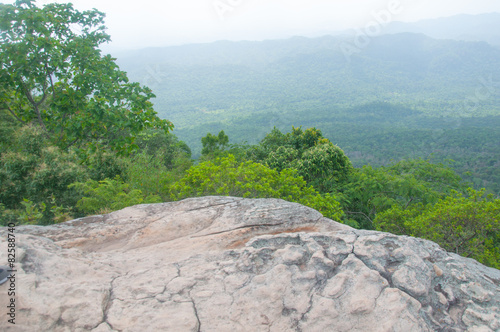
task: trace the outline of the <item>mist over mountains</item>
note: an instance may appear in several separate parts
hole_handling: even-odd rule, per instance
[[[225,131],[233,143],[240,142],[256,143],[275,127],[287,132],[292,126],[317,127],[331,140],[339,145],[358,166],[368,163],[376,165],[410,157],[434,158],[439,161],[453,159],[457,161],[457,168],[489,167],[488,175],[480,176],[484,182],[498,168],[500,132],[500,49],[494,43],[500,20],[500,13],[472,16],[465,15],[413,23],[391,23],[382,30],[387,34],[369,38],[367,43],[357,43],[355,34],[329,35],[315,38],[295,37],[283,40],[253,41],[220,41],[215,43],[144,49],[117,54],[119,65],[131,78],[152,88],[157,97],[154,102],[156,111],[176,124],[175,134],[193,148],[196,156],[201,148],[200,139],[209,132]]]
[[[296,37],[285,40],[258,42],[222,42],[140,50],[129,53],[118,58],[119,63],[132,79],[150,86],[157,95],[157,111],[166,116],[178,113],[177,107],[185,108],[188,104],[213,109],[250,101],[263,107],[285,97],[287,102],[320,99],[338,104],[367,101],[405,102],[433,98],[438,98],[461,106],[468,96],[484,81],[494,85],[500,79],[500,50],[484,42],[470,42],[447,40],[436,40],[421,34],[401,33],[373,38],[368,45],[357,53],[345,54],[340,47],[351,42],[349,38],[333,36],[314,38]],[[493,94],[479,106],[496,106]]]
[[[471,15],[464,14],[440,19],[435,19],[425,20],[413,23],[393,22],[389,24],[385,30],[385,33],[399,33],[403,32],[422,33],[433,38],[442,39],[448,39],[470,41],[485,41],[500,48],[500,13],[487,13],[489,14]]]

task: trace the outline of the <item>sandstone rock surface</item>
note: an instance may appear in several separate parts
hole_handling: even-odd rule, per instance
[[[135,206],[106,215],[89,217],[47,227],[21,226],[15,229],[17,254],[16,293],[16,326],[7,322],[8,284],[0,285],[0,331],[248,331],[500,331],[500,271],[447,252],[434,243],[419,239],[377,232],[356,230],[325,218],[310,208],[276,199],[247,199],[227,197],[205,197],[170,203]],[[7,261],[7,229],[0,228],[0,266]]]

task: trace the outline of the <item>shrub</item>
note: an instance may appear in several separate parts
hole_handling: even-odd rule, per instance
[[[464,256],[473,258],[482,263],[500,269],[500,199],[494,199],[491,195],[485,196],[483,191],[477,191],[469,189],[466,196],[457,192],[440,200],[435,204],[417,204],[406,209],[396,205],[392,208],[378,215],[374,222],[378,230],[420,237],[434,241],[447,250]]]
[[[339,204],[333,195],[321,195],[313,188],[307,185],[304,179],[297,175],[297,170],[285,169],[280,172],[261,164],[250,161],[238,162],[232,154],[227,156],[204,162],[199,165],[191,167],[183,178],[174,184],[170,189],[172,199],[177,200],[189,197],[195,197],[211,195],[230,196],[253,198],[280,198],[288,201],[300,203],[316,209],[331,219],[341,220],[343,214]]]
[[[134,205],[146,203],[158,203],[162,201],[160,197],[156,195],[144,195],[141,190],[133,189],[129,189],[129,184],[123,182],[123,180],[118,176],[114,179],[106,179],[101,181],[89,180],[83,183],[79,182],[71,184],[70,187],[82,192],[85,196],[77,202],[77,208],[85,214],[102,213],[107,213],[125,208]]]
[[[68,185],[76,181],[81,181],[88,177],[87,170],[78,162],[78,158],[74,153],[61,151],[59,148],[47,145],[43,134],[38,127],[25,126],[16,133],[13,146],[9,151],[3,153],[0,157],[0,199],[7,209],[20,209],[24,198],[36,204],[44,203],[49,205],[53,199],[57,205],[73,206],[79,198],[74,190],[68,188]]]

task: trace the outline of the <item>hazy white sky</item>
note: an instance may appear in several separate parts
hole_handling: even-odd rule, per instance
[[[213,41],[222,39],[241,40],[249,39],[256,40],[287,37],[294,35],[314,35],[357,27],[363,27],[375,18],[372,14],[398,7],[397,13],[390,14],[390,18],[395,21],[415,21],[423,19],[450,16],[461,13],[474,14],[494,12],[500,12],[500,0],[494,0],[159,0],[72,0],[75,7],[81,10],[96,8],[106,13],[106,25],[113,41],[110,46],[114,49],[131,49],[152,46],[161,46]],[[61,0],[37,0],[38,5],[52,2],[69,2]],[[13,3],[15,0],[7,0],[2,3]]]

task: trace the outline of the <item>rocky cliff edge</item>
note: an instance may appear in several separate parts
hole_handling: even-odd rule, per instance
[[[0,331],[8,331],[238,331],[500,331],[500,271],[445,251],[436,244],[426,240],[371,231],[356,230],[323,217],[316,211],[298,204],[275,199],[247,199],[228,197],[204,197],[169,203],[133,206],[107,215],[87,217],[48,227],[20,226],[15,229],[16,245],[16,325],[8,323],[9,282],[0,286]],[[7,263],[7,228],[0,228],[0,265]]]

